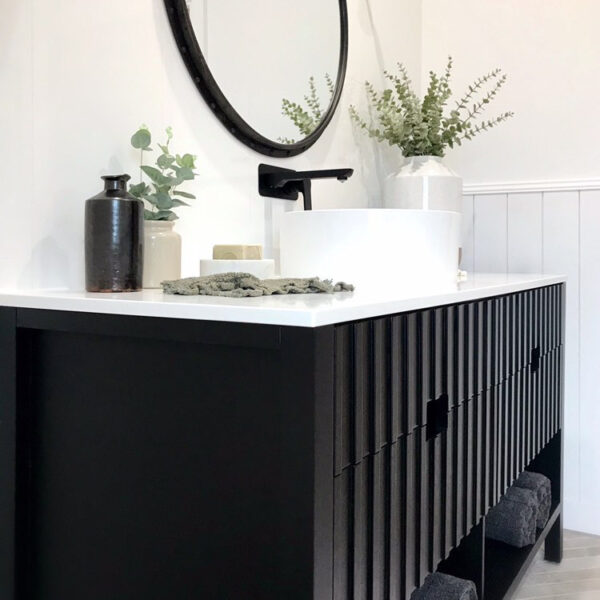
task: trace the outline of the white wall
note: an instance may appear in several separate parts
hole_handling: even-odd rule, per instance
[[[496,66],[504,67],[510,79],[489,114],[508,109],[516,111],[514,120],[448,154],[447,163],[464,176],[466,184],[464,233],[465,269],[478,271],[567,273],[567,303],[565,426],[565,503],[567,527],[600,534],[600,441],[600,418],[596,380],[600,343],[600,248],[598,244],[600,225],[600,148],[596,139],[600,131],[595,112],[600,96],[600,81],[595,75],[600,64],[600,48],[596,25],[600,17],[600,3],[590,0],[559,1],[546,0],[423,0],[423,72],[430,67],[441,68],[447,54],[454,55],[456,68],[455,91],[462,90],[472,78]]]
[[[593,0],[423,0],[423,39],[422,72],[441,69],[449,53],[455,58],[454,92],[460,95],[471,81],[495,67],[502,67],[509,75],[509,82],[487,112],[492,115],[503,110],[512,110],[517,114],[511,121],[448,154],[448,164],[464,177],[466,183],[598,178],[600,166],[600,145],[597,141],[600,131],[597,109],[600,96],[598,24],[600,20],[600,2]]]
[[[0,240],[0,282],[1,286],[82,288],[83,284],[82,228],[84,200],[101,190],[100,174],[136,171],[136,156],[129,148],[129,136],[143,122],[156,132],[171,124],[175,131],[174,147],[197,154],[200,179],[188,188],[199,197],[191,209],[183,210],[177,228],[184,236],[184,276],[197,274],[198,258],[209,256],[213,243],[264,243],[269,254],[277,244],[277,219],[282,211],[294,208],[287,202],[260,198],[257,193],[257,165],[266,158],[237,143],[211,114],[191,81],[179,55],[168,24],[162,0],[52,0],[3,0],[0,27],[0,83],[3,109],[0,113],[0,180],[4,183],[0,201],[7,224]],[[419,15],[410,6],[411,0],[360,0],[349,2],[351,44],[347,85],[337,116],[316,146],[300,157],[280,162],[292,168],[355,167],[356,175],[344,185],[337,182],[320,182],[314,186],[314,206],[365,206],[379,202],[378,175],[382,167],[382,151],[354,132],[347,115],[348,104],[362,100],[364,80],[381,78],[382,61],[405,55],[415,57],[420,38]],[[418,71],[417,63],[410,63],[414,73]],[[248,92],[260,95],[260,88]]]
[[[178,148],[198,154],[200,177],[190,188],[199,196],[192,209],[184,211],[177,227],[184,237],[184,275],[196,274],[198,258],[208,256],[213,243],[263,242],[271,253],[277,245],[277,218],[292,205],[256,195],[256,167],[265,158],[241,146],[212,116],[192,84],[177,52],[160,0],[52,0],[3,0],[0,24],[0,81],[2,92],[0,155],[1,204],[5,220],[0,242],[0,286],[81,288],[83,284],[82,226],[84,200],[100,190],[100,174],[136,170],[136,156],[128,150],[129,135],[143,121],[156,131],[173,124]],[[324,182],[314,186],[316,207],[379,205],[379,179],[395,164],[394,152],[374,145],[353,130],[346,113],[347,104],[363,101],[363,80],[381,81],[381,67],[391,68],[398,59],[406,63],[417,85],[421,69],[441,68],[448,52],[456,58],[456,90],[480,73],[500,64],[512,77],[495,109],[513,108],[518,116],[511,122],[450,154],[447,161],[470,183],[599,178],[598,122],[594,117],[599,91],[600,45],[593,36],[600,13],[600,4],[592,0],[421,0],[350,0],[351,45],[348,77],[342,104],[331,126],[313,149],[298,158],[280,162],[291,168],[353,166],[357,173],[348,183]],[[595,191],[579,191],[576,181],[572,190],[516,195],[499,187],[497,195],[466,196],[465,265],[471,270],[567,272],[568,276],[567,389],[566,401],[567,525],[600,533],[599,420],[594,376],[599,352],[600,258],[597,232],[600,228],[600,196]]]

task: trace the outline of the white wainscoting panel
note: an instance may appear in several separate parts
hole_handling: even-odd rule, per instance
[[[555,190],[549,183],[546,187],[516,189],[497,187],[493,192],[467,188],[468,194],[464,196],[463,249],[463,269],[483,272],[530,272],[559,273],[567,275],[564,438],[565,446],[565,475],[564,490],[566,527],[600,535],[600,387],[597,382],[600,365],[600,190],[591,190],[589,186],[578,189],[557,185]]]
[[[507,252],[508,272],[538,273],[542,271],[543,238],[542,233],[542,193],[527,193],[525,194],[509,194],[507,202]]]
[[[600,370],[600,231],[600,191],[585,191],[581,193],[580,250],[580,324],[580,442],[581,500],[588,503],[593,499],[596,505],[600,505],[600,390],[598,384],[598,377]],[[600,522],[600,511],[596,508],[595,520]]]
[[[580,223],[579,206],[579,192],[562,192],[544,193],[543,200],[543,272],[566,274],[568,278],[566,304],[565,407],[565,422],[564,431],[565,455],[568,459],[565,470],[565,494],[568,499],[567,506],[578,505],[580,498],[580,478],[579,461],[580,451],[579,352],[579,230]]]
[[[463,200],[462,231],[462,252],[461,269],[468,271],[474,271],[474,238],[473,234],[474,222],[474,197],[464,195]]]
[[[497,195],[474,196],[474,226],[473,230],[474,246],[474,272],[507,272],[507,195],[502,193]]]

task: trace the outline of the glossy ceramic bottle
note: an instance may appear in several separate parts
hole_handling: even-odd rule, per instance
[[[143,282],[143,229],[144,209],[143,202],[130,195],[127,190],[127,183],[130,178],[129,174],[116,176],[104,176],[105,187],[103,191],[86,202],[85,213],[85,243],[86,289],[90,292],[128,292],[141,290]]]

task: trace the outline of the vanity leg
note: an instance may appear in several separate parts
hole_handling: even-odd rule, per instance
[[[17,384],[16,371],[17,367],[16,318],[16,309],[0,307],[0,370],[0,592],[1,599],[12,600],[16,599],[15,590],[15,496],[16,474],[15,470],[16,452],[16,404]]]
[[[552,562],[559,563],[562,561],[563,553],[563,538],[562,517],[561,513],[545,539],[545,560]]]

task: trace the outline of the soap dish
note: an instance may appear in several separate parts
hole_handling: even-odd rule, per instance
[[[203,276],[233,272],[238,272],[249,273],[261,279],[266,279],[274,277],[275,267],[274,259],[247,260],[207,259],[202,259],[200,262],[200,275]]]

